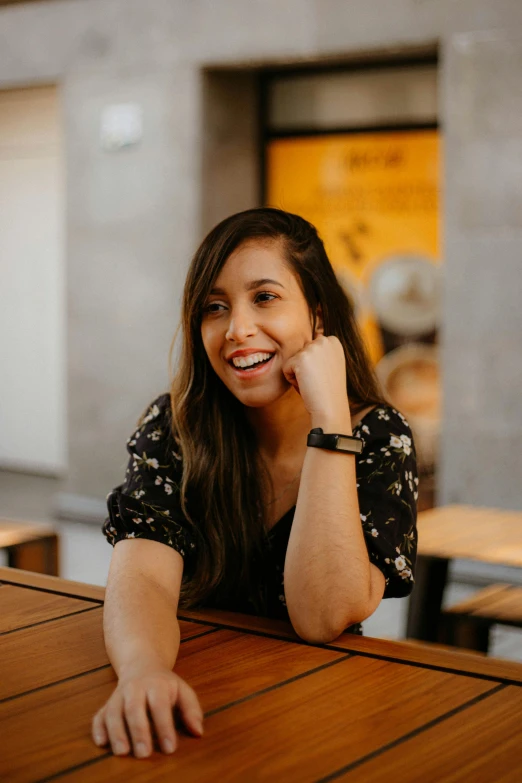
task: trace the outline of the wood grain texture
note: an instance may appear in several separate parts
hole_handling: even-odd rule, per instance
[[[214,609],[191,611],[180,609],[178,616],[182,618],[192,619],[198,622],[206,622],[226,628],[240,629],[287,639],[295,641],[301,641],[289,622],[261,617]]]
[[[102,607],[96,607],[92,611],[52,621],[43,625],[21,630],[3,637],[0,647],[0,670],[2,674],[0,682],[0,699],[6,698],[109,664],[103,641],[102,624]]]
[[[105,755],[107,751],[96,747],[90,737],[91,720],[96,711],[106,702],[118,682],[111,667],[0,704],[0,771],[8,783],[27,783],[56,774],[60,771]],[[308,648],[304,657],[296,648],[274,640],[243,636],[230,631],[219,631],[214,634],[189,640],[181,645],[177,669],[194,686],[205,710],[218,709],[241,698],[294,677],[327,662],[344,656],[315,648]]]
[[[206,718],[206,734],[200,739],[181,737],[178,751],[172,757],[163,757],[159,754],[142,761],[131,758],[110,757],[90,766],[64,775],[60,780],[87,783],[104,779],[113,782],[181,780],[187,783],[225,780],[229,783],[261,782],[314,783],[335,770],[381,747],[490,689],[492,684],[475,679],[369,659],[353,657]]]
[[[420,513],[418,519],[419,546],[418,551],[420,555],[451,559],[457,558],[472,559],[521,567],[522,563],[522,512],[483,508],[468,506],[453,505],[434,508]]]
[[[7,567],[0,567],[0,583],[23,585],[37,589],[50,591],[56,593],[98,602],[103,602],[105,595],[105,588],[103,587],[63,579],[59,577],[46,575]]]
[[[108,699],[116,684],[116,677],[111,667],[104,669],[0,704],[0,779],[13,783],[30,783],[57,773],[61,770],[105,755],[106,750],[95,745],[90,736],[91,721],[95,713]]]
[[[410,643],[401,641],[384,640],[345,634],[330,645],[338,649],[382,657],[394,661],[402,661],[425,666],[433,667],[443,670],[465,674],[473,674],[499,681],[518,683],[522,683],[522,664],[515,662],[492,658],[457,649],[451,650],[445,650],[441,647],[427,645],[417,642]]]
[[[90,719],[115,686],[115,677],[105,653],[102,629],[103,589],[9,569],[0,569],[0,595],[32,596],[87,603],[93,610],[5,633],[0,648],[0,719],[0,779],[15,783],[28,783],[59,774],[59,780],[78,781],[202,781],[280,781],[302,783],[337,778],[352,764],[358,764],[359,780],[368,781],[365,772],[372,755],[381,760],[393,753],[395,744],[404,751],[385,766],[375,767],[382,778],[408,780],[410,744],[427,736],[436,749],[425,757],[430,778],[423,773],[410,780],[482,783],[479,761],[500,774],[483,782],[508,783],[520,780],[509,771],[521,764],[514,733],[520,729],[520,687],[504,687],[496,694],[498,680],[522,682],[522,665],[467,654],[343,634],[333,645],[315,646],[303,644],[288,623],[215,611],[181,613],[180,624],[182,639],[176,670],[195,688],[207,714],[205,737],[197,739],[181,734],[178,752],[169,757],[157,752],[149,759],[115,758],[90,740]],[[457,778],[436,776],[447,767]],[[459,765],[459,748],[463,747],[463,770]],[[496,749],[500,741],[503,759]]]
[[[444,613],[480,617],[494,621],[516,625],[522,625],[522,588],[503,584],[498,585],[490,585],[467,599],[446,609]]]
[[[519,783],[522,778],[522,744],[521,737],[522,715],[522,689],[511,685],[503,690],[470,707],[463,713],[456,714],[431,728],[377,756],[349,772],[336,778],[339,783],[387,783],[391,780],[399,780],[403,783],[483,783]]]
[[[303,647],[274,639],[248,635],[228,630],[223,630],[183,645],[174,670],[196,690],[205,713],[215,710],[225,704],[238,700],[314,669],[344,659],[344,654],[312,646]]]
[[[201,625],[179,620],[180,636],[181,640],[183,641],[196,636],[202,635],[214,630],[213,626],[206,624],[201,624]]]
[[[464,652],[455,648],[446,650],[441,646],[411,642],[384,640],[345,633],[326,647],[378,656],[395,661],[402,661],[454,671],[476,674],[495,679],[522,683],[522,664],[514,662],[491,658],[469,652]],[[289,623],[216,610],[198,611],[196,612],[181,611],[180,616],[197,618],[223,627],[275,636],[302,643]]]
[[[21,694],[33,689],[109,664],[104,643],[102,621],[102,607],[95,607],[91,611],[51,621],[42,625],[20,630],[3,637],[0,647],[0,670],[2,674],[0,681],[0,700]],[[180,623],[181,638],[184,640],[208,631],[211,626],[197,626],[191,623]]]
[[[86,601],[45,592],[32,590],[21,586],[4,585],[0,595],[0,633],[3,633],[77,612],[93,608],[93,603]]]

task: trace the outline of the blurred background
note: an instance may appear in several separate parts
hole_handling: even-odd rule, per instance
[[[125,442],[144,406],[168,386],[167,354],[178,319],[182,284],[191,255],[208,229],[230,213],[265,203],[302,214],[318,227],[343,286],[354,303],[368,348],[389,398],[408,417],[416,437],[421,474],[420,509],[454,503],[522,510],[522,307],[522,4],[517,0],[223,0],[57,0],[25,2],[0,1],[0,518],[53,525],[60,538],[60,576],[104,585],[112,549],[100,533],[107,491],[122,481],[126,463]],[[493,580],[522,585],[520,569],[455,560],[447,600],[465,597]],[[369,635],[402,637],[407,601],[386,601],[364,627]],[[494,637],[493,654],[522,658],[519,630],[502,629]]]

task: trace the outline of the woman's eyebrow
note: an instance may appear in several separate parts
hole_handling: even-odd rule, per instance
[[[279,282],[273,279],[267,278],[257,280],[250,282],[247,286],[247,290],[251,290],[267,285],[275,285],[280,287],[284,289],[284,286]]]
[[[264,279],[254,280],[247,284],[246,290],[250,291],[266,285],[275,285],[280,287],[283,289],[285,288],[283,284],[273,279],[267,278],[262,278]],[[210,291],[210,295],[225,295],[226,291],[221,288],[215,287]]]

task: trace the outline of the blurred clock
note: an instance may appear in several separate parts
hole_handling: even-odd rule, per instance
[[[372,307],[381,326],[387,331],[403,338],[418,339],[435,331],[439,324],[441,299],[441,280],[440,268],[429,260],[422,257],[405,255],[390,257],[374,269],[368,287],[368,294]]]

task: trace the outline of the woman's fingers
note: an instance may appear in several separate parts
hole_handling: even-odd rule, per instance
[[[109,701],[105,708],[104,720],[110,743],[112,750],[115,755],[125,755],[131,750],[123,716],[123,702],[119,694],[115,694]]]
[[[157,736],[163,752],[170,754],[174,752],[177,746],[177,740],[174,723],[173,712],[173,708],[175,704],[177,695],[177,688],[174,687],[172,696],[170,699],[168,692],[161,691],[157,688],[152,688],[147,691],[147,700]]]
[[[109,739],[105,726],[104,717],[104,707],[94,716],[92,723],[92,736],[96,745],[103,746],[107,744]]]
[[[140,689],[139,691],[133,689],[130,693],[126,692],[124,696],[124,710],[125,718],[131,738],[135,757],[144,758],[150,755],[152,751],[152,741],[149,720],[147,714],[147,708],[145,691]]]
[[[190,686],[170,671],[167,676],[162,672],[160,676],[137,679],[120,684],[106,704],[97,712],[92,721],[92,736],[98,746],[109,744],[115,755],[126,755],[132,750],[137,758],[149,757],[153,750],[152,728],[155,729],[162,751],[170,754],[176,749],[177,739],[174,721],[174,708],[178,709],[183,723],[192,734],[200,737],[203,732],[203,713],[196,694]]]
[[[299,387],[297,379],[295,373],[293,362],[294,357],[286,362],[282,369],[285,378],[287,382],[291,384],[299,392]]]
[[[195,692],[183,679],[178,679],[178,691],[177,702],[180,714],[184,724],[191,732],[197,736],[203,735],[203,719],[204,715]]]

